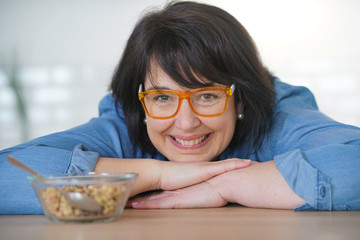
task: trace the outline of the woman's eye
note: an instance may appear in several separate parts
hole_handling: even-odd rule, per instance
[[[166,101],[170,100],[170,97],[166,95],[158,95],[153,97],[154,101]]]
[[[203,100],[207,101],[214,100],[218,98],[218,96],[214,94],[202,94],[200,99]]]

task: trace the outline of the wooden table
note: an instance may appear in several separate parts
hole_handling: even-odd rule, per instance
[[[112,222],[102,223],[68,224],[52,223],[44,215],[0,215],[0,239],[27,239],[55,239],[84,240],[97,239],[101,240],[110,239],[152,239],[161,240],[180,239],[184,240],[193,239],[199,240],[206,239],[216,239],[220,240],[229,239],[265,239],[269,240],[290,239],[313,240],[360,239],[360,211],[344,212],[298,212],[287,210],[254,209],[237,206],[229,206],[221,208],[201,209],[146,210],[140,210],[126,209],[121,217]]]

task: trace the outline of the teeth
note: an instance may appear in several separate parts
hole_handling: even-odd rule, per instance
[[[174,140],[182,145],[187,146],[192,146],[200,143],[206,139],[207,138],[207,134],[206,136],[203,136],[197,139],[195,139],[188,141],[182,140],[175,137],[173,137]]]

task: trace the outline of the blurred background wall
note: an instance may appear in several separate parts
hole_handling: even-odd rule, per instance
[[[83,123],[96,116],[98,102],[108,91],[108,86],[114,69],[121,55],[126,41],[136,21],[145,11],[154,7],[161,7],[165,1],[145,0],[122,1],[118,0],[0,0],[0,149],[8,147],[39,136],[67,129]],[[353,0],[209,0],[203,2],[213,4],[225,9],[236,17],[247,29],[255,40],[264,62],[272,72],[286,82],[309,87],[315,94],[321,111],[338,121],[360,126],[360,27],[360,1]]]

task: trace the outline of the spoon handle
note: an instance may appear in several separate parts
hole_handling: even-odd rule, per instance
[[[17,167],[27,172],[36,176],[41,177],[41,175],[27,166],[25,165],[21,162],[15,158],[11,156],[7,156],[7,158],[8,162]]]

